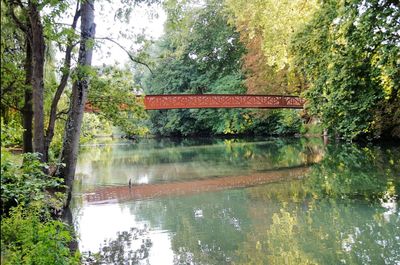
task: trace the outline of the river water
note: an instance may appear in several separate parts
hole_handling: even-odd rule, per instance
[[[352,144],[335,143],[326,145],[319,139],[289,139],[253,138],[249,139],[144,139],[137,142],[99,140],[95,143],[83,146],[79,155],[72,207],[74,221],[79,238],[79,249],[88,256],[87,261],[101,258],[103,264],[351,264],[400,264],[400,212],[398,203],[400,191],[400,146],[359,146]]]

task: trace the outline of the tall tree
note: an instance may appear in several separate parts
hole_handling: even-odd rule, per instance
[[[3,4],[7,6],[8,12],[8,16],[22,33],[23,37],[20,39],[16,39],[20,46],[25,48],[24,52],[25,56],[24,68],[25,76],[25,85],[19,87],[23,87],[24,92],[18,96],[24,99],[24,106],[19,110],[23,113],[24,137],[24,151],[29,152],[34,151],[41,154],[41,161],[48,161],[48,143],[51,142],[52,136],[51,128],[54,127],[54,119],[59,97],[65,87],[69,74],[69,65],[72,47],[72,41],[65,28],[57,29],[57,23],[54,23],[54,18],[60,15],[63,10],[69,5],[61,1],[44,1],[40,2],[32,1],[25,2],[17,1],[8,1]],[[55,94],[47,133],[44,129],[45,114],[44,107],[45,86],[44,77],[46,41],[50,46],[52,40],[62,37],[63,33],[68,35],[68,46],[66,54],[66,66],[63,70],[63,76],[60,85],[59,91]],[[50,11],[45,15],[41,14],[46,6]],[[77,16],[75,16],[72,27],[76,26]],[[55,33],[58,29],[61,32]],[[32,146],[32,136],[33,138],[33,149]]]
[[[32,52],[32,77],[31,81],[32,85],[33,113],[34,123],[33,127],[34,131],[33,136],[33,143],[34,151],[41,154],[41,161],[47,161],[47,154],[45,151],[44,142],[45,144],[44,125],[44,83],[43,76],[44,78],[45,48],[45,41],[43,31],[43,27],[39,10],[38,9],[38,4],[32,1],[28,1],[27,11],[29,19],[29,23],[30,27],[27,31],[28,38]]]
[[[400,137],[400,48],[399,44],[400,36],[400,7],[397,1],[386,0],[382,1],[372,0],[365,1],[357,0],[349,1],[328,1],[323,4],[313,19],[296,37],[293,44],[297,66],[307,77],[310,87],[306,94],[309,112],[321,118],[326,127],[349,139],[353,139],[357,137],[378,137],[383,136]]]
[[[313,14],[318,7],[318,0],[298,0],[284,1],[272,0],[258,1],[236,0],[227,0],[225,5],[231,16],[230,20],[236,27],[240,33],[241,39],[246,46],[248,51],[244,56],[244,68],[247,78],[247,83],[251,92],[274,93],[284,94],[299,93],[306,87],[302,78],[293,66],[292,59],[293,57],[290,52],[290,46],[291,40],[297,31],[303,27],[305,23],[311,19]]]
[[[51,102],[48,125],[47,126],[44,145],[46,155],[48,155],[51,142],[53,141],[55,127],[58,113],[57,112],[58,104],[65,89],[67,85],[70,76],[71,68],[71,61],[73,53],[73,49],[75,46],[75,38],[76,40],[75,32],[79,18],[81,14],[80,5],[80,1],[77,1],[72,23],[70,27],[65,30],[66,32],[65,54],[64,61],[61,71],[62,75]]]
[[[32,81],[32,52],[29,40],[26,43],[26,56],[24,68],[25,72],[25,86],[24,97],[24,104],[22,112],[23,118],[23,126],[24,130],[23,137],[23,153],[33,152],[33,145],[32,141],[33,137],[33,129],[32,125],[33,117],[32,94],[31,79]]]
[[[60,161],[66,165],[59,169],[59,174],[64,180],[67,187],[68,198],[67,199],[66,206],[68,206],[71,198],[72,188],[72,184],[74,177],[79,145],[79,139],[85,104],[87,99],[90,76],[90,70],[92,59],[95,32],[94,13],[94,0],[87,0],[82,3],[81,10],[81,36],[79,53],[78,58],[78,65],[76,71],[76,80],[73,85],[69,113],[65,128],[65,135],[63,144],[63,148]]]
[[[239,36],[234,27],[227,24],[227,17],[223,9],[223,4],[219,1],[211,0],[205,1],[204,5],[199,5],[197,1],[171,1],[164,2],[164,7],[168,15],[166,26],[166,33],[153,49],[153,55],[158,58],[158,63],[152,74],[147,76],[144,81],[145,92],[153,94],[184,93],[195,93],[199,94],[206,93],[244,93],[246,89],[243,84],[243,78],[240,59],[244,52],[244,48],[239,41]],[[222,109],[218,110],[201,109],[203,110],[186,110],[152,111],[150,115],[152,123],[151,128],[153,133],[166,135],[171,134],[181,135],[198,134],[218,134],[243,132],[248,122],[243,115],[247,111]]]
[[[22,115],[22,123],[24,128],[23,137],[23,148],[24,152],[33,152],[33,143],[32,145],[33,131],[32,124],[33,120],[32,97],[32,55],[31,42],[27,37],[27,33],[30,27],[30,22],[24,11],[18,18],[14,11],[14,6],[5,1],[1,1],[1,10],[2,14],[1,19],[2,30],[1,39],[1,92],[2,96],[1,101],[1,107],[2,117],[7,124],[7,109],[18,110]]]

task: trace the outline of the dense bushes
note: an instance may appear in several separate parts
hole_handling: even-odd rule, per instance
[[[72,238],[71,233],[66,225],[60,221],[51,219],[48,213],[44,212],[42,203],[35,203],[25,208],[21,205],[12,209],[9,217],[3,218],[1,228],[1,263],[5,265],[8,264],[12,265],[19,264],[55,264],[59,265],[68,264],[79,264],[79,255],[72,256],[69,249],[68,245]]]
[[[23,129],[20,123],[16,120],[12,120],[6,124],[4,122],[2,118],[1,121],[1,146],[6,146],[21,145],[22,143],[22,139]]]
[[[61,207],[62,203],[62,195],[58,198],[51,196],[46,190],[55,189],[61,185],[61,180],[47,175],[42,170],[48,166],[39,161],[37,154],[28,153],[18,156],[13,155],[6,151],[2,150],[1,157],[1,209],[2,213],[7,213],[11,207],[21,204],[27,205],[33,202],[42,201],[49,208],[57,209]]]
[[[40,162],[36,154],[28,153],[21,155],[13,155],[5,150],[1,150],[1,264],[77,264],[79,261],[79,255],[72,256],[68,246],[73,239],[72,234],[67,225],[59,221],[52,218],[62,208],[64,196],[61,193],[53,192],[61,187],[61,181],[42,172],[48,166]]]
[[[163,136],[213,135],[233,134],[254,135],[291,135],[301,133],[303,122],[298,111],[294,110],[266,110],[262,111],[258,110],[210,109],[202,109],[198,110],[183,110],[153,111],[150,116],[151,122],[150,126],[152,134]]]

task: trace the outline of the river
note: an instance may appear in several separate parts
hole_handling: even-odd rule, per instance
[[[101,258],[104,264],[150,264],[154,265],[175,264],[400,264],[400,211],[398,205],[400,190],[400,146],[358,146],[354,144],[334,143],[326,145],[319,138],[282,139],[278,138],[226,139],[143,139],[136,142],[101,140],[81,147],[73,193],[72,209],[76,230],[79,236],[79,249],[90,259]]]

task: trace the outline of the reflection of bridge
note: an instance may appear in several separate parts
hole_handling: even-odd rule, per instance
[[[181,195],[192,194],[201,192],[214,191],[226,189],[252,186],[272,182],[274,182],[288,178],[302,177],[307,172],[309,168],[308,166],[298,166],[284,169],[263,172],[259,172],[245,176],[233,176],[227,177],[209,178],[201,180],[197,180],[180,182],[175,182],[156,184],[147,184],[135,185],[129,188],[128,185],[124,186],[105,187],[94,190],[84,195],[85,201],[91,203],[98,203],[116,200],[120,201],[141,199],[159,197],[173,195]]]
[[[176,109],[205,108],[286,108],[301,109],[303,108],[304,100],[298,97],[292,96],[264,95],[251,95],[247,94],[243,95],[229,94],[171,94],[167,95],[145,95],[144,100],[145,110]],[[87,103],[85,107],[85,112],[91,112],[95,111],[92,107],[90,103]]]

